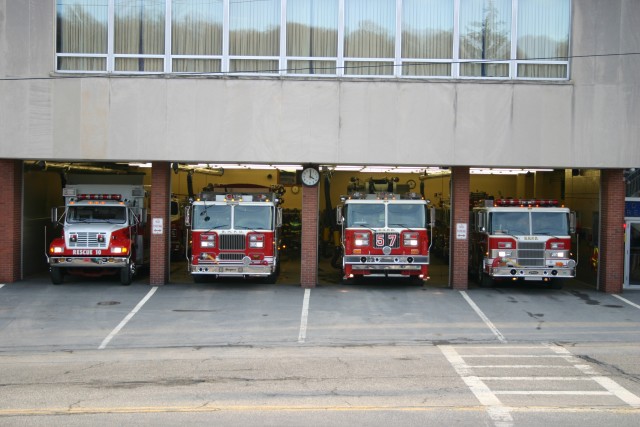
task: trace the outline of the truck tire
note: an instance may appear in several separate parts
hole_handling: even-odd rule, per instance
[[[489,276],[484,273],[483,268],[483,261],[480,261],[477,272],[477,282],[480,287],[489,287],[493,286],[493,281]]]
[[[52,284],[57,285],[61,284],[63,283],[64,275],[62,269],[63,268],[52,268],[51,271],[51,278]]]
[[[121,268],[120,273],[120,281],[123,286],[127,286],[131,284],[133,275],[129,266]]]
[[[280,273],[280,264],[278,264],[275,271],[269,275],[264,278],[263,281],[266,284],[274,284],[276,283]]]
[[[209,276],[202,274],[192,274],[192,276],[194,283],[203,283],[207,282],[207,277]]]

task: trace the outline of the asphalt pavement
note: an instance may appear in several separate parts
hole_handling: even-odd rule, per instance
[[[45,275],[10,284],[0,284],[0,425],[180,424],[257,425],[401,425],[445,424],[454,425],[538,425],[561,421],[565,425],[635,425],[640,413],[640,291],[627,290],[621,295],[607,295],[579,281],[568,281],[561,290],[535,284],[512,284],[459,291],[446,288],[446,280],[428,282],[421,286],[397,280],[372,280],[357,284],[342,284],[335,272],[322,270],[322,280],[314,289],[302,289],[296,281],[295,266],[284,270],[281,280],[273,286],[255,281],[225,280],[195,285],[176,263],[170,284],[152,287],[143,275],[130,286],[121,286],[117,280],[73,278],[54,286]]]

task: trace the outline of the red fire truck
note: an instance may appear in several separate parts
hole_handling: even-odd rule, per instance
[[[122,285],[129,285],[138,267],[149,263],[148,232],[145,227],[147,214],[146,201],[146,193],[143,186],[143,177],[135,175],[68,175],[67,184],[63,189],[63,196],[65,200],[64,212],[59,218],[58,207],[52,208],[52,220],[54,224],[63,226],[62,235],[53,239],[48,249],[47,258],[50,269],[52,284],[62,284],[65,274],[80,274],[90,276],[119,274]]]
[[[420,283],[429,279],[428,275],[430,240],[428,230],[434,225],[427,222],[427,216],[433,221],[433,209],[428,209],[428,202],[420,195],[415,193],[399,194],[387,192],[368,193],[356,191],[340,198],[343,205],[337,207],[337,222],[341,227],[342,262],[343,280],[356,280],[366,277],[401,277],[417,279]]]
[[[481,286],[489,286],[496,280],[520,280],[552,282],[552,279],[565,279],[575,277],[576,261],[572,258],[571,235],[575,233],[576,215],[567,208],[559,206],[557,200],[536,200],[500,199],[480,201],[477,207],[472,208],[471,216],[470,255],[470,272]]]
[[[185,210],[185,224],[188,230],[191,249],[188,259],[188,269],[196,283],[203,282],[208,278],[231,277],[251,277],[262,278],[269,283],[275,283],[280,269],[280,259],[278,248],[282,218],[282,210],[279,206],[282,202],[283,186],[264,187],[249,185],[220,185],[215,187],[209,185]]]

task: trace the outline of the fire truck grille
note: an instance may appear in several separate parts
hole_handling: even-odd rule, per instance
[[[398,233],[375,233],[375,247],[380,248],[385,247],[383,246],[388,246],[392,248],[400,248],[400,239]]]
[[[244,254],[242,253],[220,253],[218,257],[220,261],[242,261]]]
[[[229,234],[221,234],[220,237],[220,250],[245,250],[245,235]]]
[[[96,248],[106,248],[107,246],[106,241],[99,243],[97,238],[98,234],[97,232],[80,232],[76,233],[77,237],[77,242],[69,242],[69,247],[74,248],[90,248],[88,247]]]
[[[544,259],[545,251],[545,242],[520,242],[518,246],[518,262],[521,266],[530,267],[540,267],[545,265]]]

